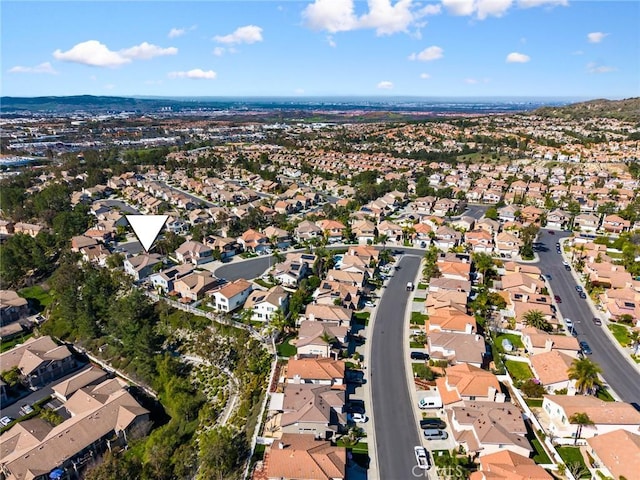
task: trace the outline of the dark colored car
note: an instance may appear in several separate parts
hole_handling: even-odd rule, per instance
[[[579,292],[583,291],[583,290],[582,286],[578,285],[576,285],[575,288],[576,291]]]
[[[551,235],[555,235],[555,232],[551,230],[550,230],[547,232]]]
[[[602,324],[602,323],[601,319],[597,317],[593,317],[593,323],[598,326],[601,326]]]
[[[561,297],[559,295],[555,295],[554,298],[557,303],[562,303]]]
[[[582,291],[579,293],[579,297],[582,299],[586,299],[587,297],[586,293],[583,291]]]
[[[582,353],[586,355],[591,355],[592,353],[592,351],[590,347],[586,341],[580,341],[579,343]]]
[[[411,359],[416,360],[429,360],[430,357],[429,354],[423,352],[413,351],[410,355]]]
[[[566,271],[571,271],[571,266],[569,265],[565,265],[564,267]]]
[[[365,413],[364,402],[357,400],[351,400],[345,407],[345,411],[348,413],[354,413],[363,414]]]
[[[426,418],[428,419],[424,419],[420,420],[420,425],[421,429],[429,429],[433,428],[440,429],[446,429],[446,423],[442,420],[438,418]]]

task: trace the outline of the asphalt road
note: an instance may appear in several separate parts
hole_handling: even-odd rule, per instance
[[[485,214],[489,207],[488,205],[478,205],[472,204],[467,206],[467,208],[463,214],[463,215],[472,217],[478,220]]]
[[[376,436],[379,479],[388,480],[403,480],[415,478],[412,468],[416,465],[414,446],[422,444],[414,416],[405,372],[404,337],[404,314],[410,293],[406,291],[406,283],[414,280],[419,268],[421,256],[402,256],[398,264],[398,269],[390,279],[378,304],[373,330],[370,335],[371,347],[371,356],[369,363],[371,386],[371,398]]]
[[[106,200],[98,200],[97,202],[107,206],[118,207],[123,213],[128,214],[140,214],[140,212],[134,208],[124,202],[119,200],[108,199]]]
[[[262,256],[243,261],[238,261],[223,265],[215,269],[215,276],[219,278],[223,278],[229,281],[233,281],[237,279],[242,278],[249,280],[257,277],[263,274],[273,263],[271,256]]]
[[[557,305],[563,317],[572,319],[580,341],[586,340],[593,352],[589,357],[595,362],[599,364],[603,371],[602,375],[607,383],[620,397],[624,401],[631,403],[640,404],[640,374],[627,362],[602,329],[607,328],[603,321],[603,326],[596,326],[592,321],[594,315],[587,299],[581,299],[575,289],[576,281],[572,274],[563,267],[561,255],[556,253],[555,243],[561,238],[569,236],[569,232],[557,232],[553,235],[549,234],[547,230],[541,230],[538,240],[538,253],[540,260],[538,264],[543,274],[550,274],[552,278],[548,283],[551,288],[552,295],[560,295],[562,302]]]

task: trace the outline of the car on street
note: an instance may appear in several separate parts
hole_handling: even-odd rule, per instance
[[[571,271],[571,266],[567,264],[568,265],[564,265],[565,270],[567,271]]]
[[[600,318],[598,317],[593,317],[593,323],[598,326],[601,326],[602,324],[602,322]]]
[[[568,329],[572,329],[574,326],[572,319],[568,318],[565,318],[564,321]]]
[[[550,281],[551,279],[552,281],[552,276],[549,274],[545,274],[544,277],[545,278]]]
[[[551,235],[555,235],[555,232],[551,230],[550,230],[547,232]]]
[[[410,355],[411,359],[414,360],[429,360],[430,356],[426,353],[424,352],[412,351]]]
[[[14,419],[8,416],[2,416],[4,417],[0,418],[0,423],[2,426],[6,426],[10,424],[10,423],[14,421]]]
[[[347,414],[347,421],[350,421],[354,423],[366,423],[368,419],[369,418],[365,415],[360,413],[349,413],[351,414]]]
[[[582,286],[578,285],[576,285],[575,288],[576,291],[579,292],[583,291],[583,290]]]
[[[586,299],[587,297],[586,293],[584,291],[580,291],[582,292],[579,292],[579,297],[582,299]]]
[[[417,465],[419,468],[427,470],[430,468],[429,454],[425,448],[421,446],[415,446],[414,449]]]
[[[591,355],[592,353],[592,351],[590,347],[586,341],[580,341],[579,343],[581,350],[581,352],[585,355]]]
[[[365,304],[366,307],[375,307],[375,303],[371,301],[366,301]]]
[[[21,406],[21,411],[22,411],[24,415],[26,415],[33,412],[34,410],[32,406],[28,404],[25,404]]]
[[[420,420],[420,425],[421,429],[433,429],[433,428],[442,430],[446,429],[446,423],[442,420],[438,418],[428,418]]]
[[[557,303],[562,303],[561,297],[558,295],[554,295],[554,298]]]

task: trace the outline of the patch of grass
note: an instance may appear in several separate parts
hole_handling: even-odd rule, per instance
[[[428,318],[427,315],[423,314],[419,312],[412,312],[411,315],[410,323],[416,325],[424,325],[427,318]]]
[[[413,297],[413,302],[425,302],[426,300],[426,298]]]
[[[266,281],[261,278],[258,278],[254,280],[254,282],[263,287],[268,288],[268,289],[273,287],[274,285]]]
[[[514,334],[502,334],[496,337],[496,343],[499,349],[502,349],[502,340],[506,338],[510,341],[514,348],[524,348],[522,341],[521,336]]]
[[[613,335],[620,344],[624,347],[628,345],[630,340],[629,337],[629,329],[623,325],[617,324],[609,324],[608,326],[609,330],[613,333]]]
[[[368,326],[370,317],[370,312],[358,312],[354,314],[354,316],[355,322],[362,325]]]
[[[424,283],[418,283],[417,288],[419,290],[426,290],[428,287],[428,285]]]
[[[565,464],[580,463],[584,468],[584,473],[578,478],[591,478],[591,476],[584,461],[583,457],[578,447],[568,447],[558,447],[557,449],[558,453],[563,460]]]
[[[424,348],[424,344],[412,341],[410,343],[410,348]]]
[[[536,438],[530,440],[535,452],[533,458],[533,460],[538,464],[548,464],[552,463],[549,457],[546,452],[542,446],[541,442]]]
[[[610,402],[614,402],[615,400],[606,388],[598,388],[596,395],[597,397],[598,398],[604,401]]]
[[[541,408],[542,406],[543,400],[541,399],[533,399],[525,398],[525,403],[531,408],[537,408],[535,407]]]
[[[279,356],[288,357],[294,356],[296,354],[297,350],[295,346],[290,344],[290,341],[296,337],[291,336],[285,338],[282,343],[277,345],[277,351]]]
[[[352,447],[352,453],[367,454],[368,454],[368,446],[367,442],[363,442],[361,441]]]
[[[0,345],[0,353],[7,351],[14,347],[18,344],[22,343],[33,336],[33,333],[26,333],[26,332],[21,335],[10,340],[1,342]]]
[[[504,363],[509,373],[514,380],[519,380],[523,382],[533,377],[533,375],[529,366],[529,365],[524,362],[515,361],[511,360],[506,360]]]
[[[412,363],[412,369],[414,374],[419,378],[430,381],[435,379],[437,375],[431,368],[423,363]]]
[[[19,295],[28,300],[31,307],[38,312],[42,312],[45,308],[49,306],[53,299],[51,295],[40,285],[34,285],[36,286],[26,287],[18,291]]]

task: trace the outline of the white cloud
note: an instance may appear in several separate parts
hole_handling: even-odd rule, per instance
[[[518,6],[522,8],[529,8],[543,6],[545,5],[550,6],[568,6],[568,0],[518,0]]]
[[[577,50],[570,53],[573,55],[583,55],[584,53],[585,52],[581,50]]]
[[[377,35],[388,35],[399,32],[407,32],[408,28],[414,20],[414,15],[411,10],[412,4],[412,0],[399,0],[392,6],[390,0],[368,0],[369,12],[361,17],[358,21],[360,28],[374,28]]]
[[[217,73],[211,70],[205,71],[199,68],[186,71],[180,71],[170,72],[168,75],[169,78],[177,78],[200,79],[214,80],[217,76]]]
[[[225,47],[221,47],[217,46],[219,47],[215,47],[212,53],[216,56],[220,56],[224,55],[225,51]]]
[[[611,66],[599,65],[595,62],[591,62],[587,64],[587,69],[588,73],[595,74],[599,74],[611,72],[616,70],[616,68]]]
[[[476,9],[475,0],[442,0],[442,4],[449,13],[453,15],[462,16],[468,16],[473,14]]]
[[[367,0],[368,11],[360,16],[355,14],[354,0],[314,0],[314,2],[306,6],[302,13],[303,20],[307,27],[318,31],[322,30],[332,33],[362,29],[374,29],[379,36],[402,32],[409,33],[411,26],[419,27],[425,25],[419,25],[419,20],[425,16],[438,14],[442,11],[440,4],[428,4],[424,7],[414,0]]]
[[[355,29],[357,25],[357,18],[354,12],[354,5],[353,0],[316,0],[303,9],[302,16],[307,26],[314,30],[324,30],[333,33]]]
[[[119,52],[123,57],[135,60],[148,60],[160,56],[175,55],[178,53],[178,49],[174,47],[163,48],[146,42],[144,42],[139,45],[124,49]]]
[[[186,29],[182,28],[173,28],[169,31],[168,36],[170,38],[174,38],[182,36],[186,33]]]
[[[78,43],[69,50],[65,52],[58,49],[52,54],[57,60],[78,63],[91,66],[106,67],[116,67],[129,63],[133,60],[147,60],[158,56],[173,55],[178,54],[178,49],[174,47],[163,48],[155,45],[144,42],[139,45],[117,51],[111,51],[107,46],[96,40],[89,40],[89,41]]]
[[[326,39],[329,46],[333,48],[335,48],[337,45],[332,35],[327,35]]]
[[[526,63],[530,61],[530,57],[528,55],[516,52],[512,52],[507,55],[506,60],[507,63]]]
[[[413,53],[409,56],[409,60],[431,61],[439,59],[443,57],[443,49],[438,46],[431,46],[426,48],[422,51],[418,53]]]
[[[420,76],[421,79],[427,79],[431,78],[431,75],[427,73],[421,73]]]
[[[587,35],[588,42],[592,43],[600,43],[605,37],[609,35],[608,33],[598,32],[592,32]]]
[[[233,45],[234,44],[251,44],[263,41],[262,32],[263,28],[253,25],[246,25],[238,28],[230,34],[222,36],[215,36],[214,40],[221,43]]]
[[[10,69],[8,73],[20,73],[43,74],[50,74],[54,75],[59,73],[53,67],[50,62],[44,62],[33,67],[19,66],[15,66]]]
[[[480,82],[477,79],[473,78],[468,78],[464,80],[464,82],[471,85],[477,84]]]
[[[377,88],[379,89],[383,89],[388,90],[393,89],[394,86],[392,82],[390,81],[382,81],[377,84]]]
[[[511,6],[514,0],[476,0],[477,19],[483,20],[490,16],[502,17]]]

